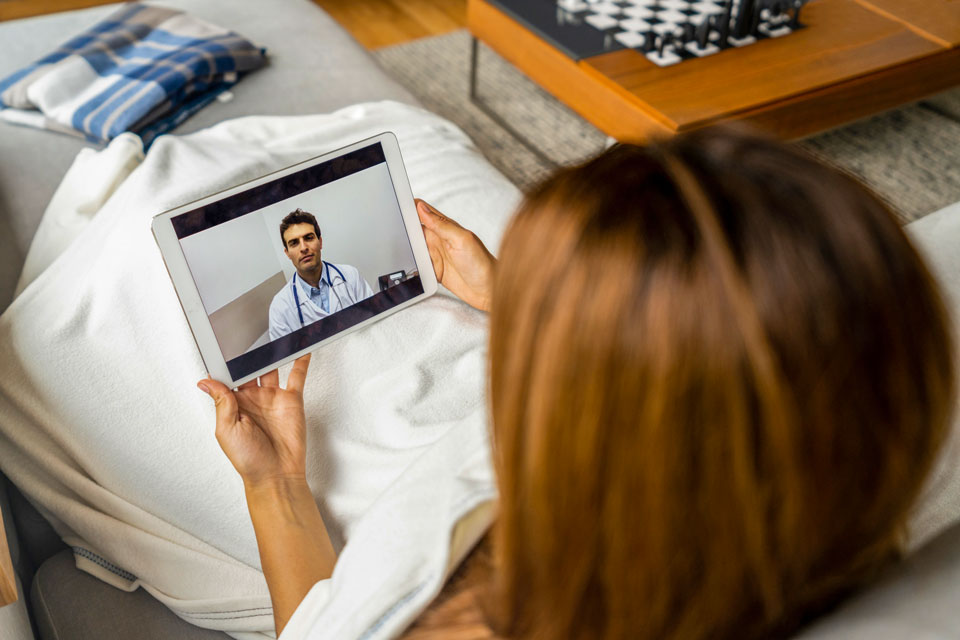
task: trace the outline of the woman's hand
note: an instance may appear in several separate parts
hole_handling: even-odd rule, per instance
[[[481,311],[489,311],[492,294],[493,273],[497,262],[476,235],[445,216],[422,200],[416,199],[417,210],[424,232],[429,252],[438,281],[463,301]]]
[[[197,386],[212,397],[216,404],[216,437],[223,450],[243,479],[247,503],[258,544],[262,568],[272,599],[276,634],[280,635],[296,609],[315,583],[331,576],[337,559],[326,528],[305,478],[305,422],[303,390],[311,356],[307,355],[296,360],[287,381],[287,389],[279,387],[279,373],[275,370],[241,386],[234,392],[221,383],[210,379],[201,380]]]
[[[289,479],[305,480],[305,451],[306,443],[303,389],[310,360],[309,354],[296,360],[288,378],[286,389],[279,387],[279,372],[274,370],[253,381],[242,384],[235,393],[221,383],[211,379],[200,380],[198,387],[212,397],[216,404],[216,436],[220,445],[248,488],[259,486],[269,481]]]

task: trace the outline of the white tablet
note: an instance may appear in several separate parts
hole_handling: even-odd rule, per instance
[[[334,339],[361,328],[437,292],[437,283],[396,139],[392,133],[384,133],[158,215],[152,223],[153,232],[209,375],[233,387],[255,378]]]

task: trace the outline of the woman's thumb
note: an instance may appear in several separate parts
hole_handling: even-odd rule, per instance
[[[226,413],[234,413],[236,410],[236,404],[233,395],[225,385],[215,380],[209,379],[205,379],[197,382],[197,387],[209,395],[214,401],[216,405],[218,419],[224,417],[231,417],[223,414]]]

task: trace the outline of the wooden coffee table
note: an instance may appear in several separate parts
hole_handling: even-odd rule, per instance
[[[17,601],[18,597],[14,571],[9,550],[4,527],[2,510],[0,513],[0,608]],[[5,490],[4,486],[0,485],[0,490]]]
[[[784,139],[800,138],[937,93],[960,84],[960,0],[814,0],[803,9],[802,22],[808,27],[788,36],[661,68],[630,48],[574,60],[539,36],[532,26],[496,6],[496,0],[468,0],[468,23],[471,33],[605,133],[621,141],[639,141],[693,129],[721,121],[747,121]]]

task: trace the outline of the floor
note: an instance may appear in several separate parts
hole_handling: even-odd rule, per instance
[[[423,37],[443,34],[466,26],[466,10],[467,0],[313,0],[343,26],[363,45],[369,49],[373,49],[405,42]]]
[[[369,49],[373,49],[405,42],[427,36],[443,34],[466,26],[466,0],[313,0],[350,32],[363,45]],[[9,20],[110,3],[117,0],[0,0],[0,21]]]

